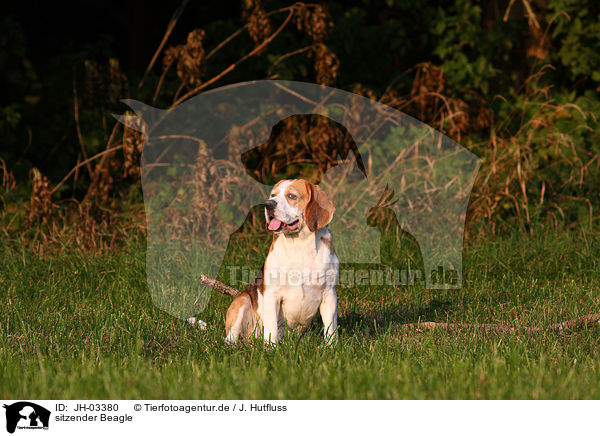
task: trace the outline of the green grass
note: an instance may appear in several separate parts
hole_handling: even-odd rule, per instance
[[[340,341],[333,348],[324,347],[317,324],[303,337],[290,336],[274,350],[267,350],[259,343],[235,347],[224,345],[224,316],[229,299],[216,293],[201,318],[210,324],[204,332],[156,309],[149,295],[144,277],[145,253],[142,243],[132,243],[119,254],[94,256],[75,251],[41,260],[29,250],[0,247],[0,396],[4,398],[110,398],[299,399],[600,398],[600,327],[564,334],[498,334],[472,330],[449,332],[406,333],[393,328],[395,324],[419,321],[488,322],[541,326],[600,310],[600,234],[541,232],[536,236],[478,241],[465,248],[465,286],[459,291],[426,290],[422,286],[339,289]]]

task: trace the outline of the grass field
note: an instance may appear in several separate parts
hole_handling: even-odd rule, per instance
[[[411,286],[339,289],[340,341],[332,348],[324,346],[317,325],[303,337],[289,337],[273,351],[256,344],[230,348],[223,343],[225,311],[229,300],[216,292],[202,318],[210,324],[205,332],[161,312],[153,305],[144,279],[145,244],[133,242],[119,254],[94,256],[74,251],[42,260],[26,249],[0,247],[0,397],[5,398],[68,398],[277,399],[371,399],[600,398],[600,327],[565,334],[541,333],[533,335],[488,333],[474,329],[459,331],[407,332],[393,328],[400,323],[423,321],[486,322],[540,326],[600,311],[600,235],[592,233],[538,232],[532,237],[517,234],[509,238],[471,242],[464,249],[465,285],[461,291],[440,291]]]

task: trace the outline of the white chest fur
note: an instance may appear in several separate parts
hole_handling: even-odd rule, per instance
[[[320,308],[322,317],[325,311],[324,322],[332,324],[333,311],[337,319],[337,298],[335,291],[338,277],[339,261],[333,250],[332,235],[326,227],[315,232],[302,233],[292,236],[279,236],[275,242],[266,260],[264,273],[265,285],[263,302],[267,308],[271,303],[276,311],[277,321],[279,328],[277,339],[281,334],[281,324],[284,320],[290,328],[306,329]],[[263,312],[266,329],[269,322],[269,313]],[[265,330],[265,336],[270,333]]]

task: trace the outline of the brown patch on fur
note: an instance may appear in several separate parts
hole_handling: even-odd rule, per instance
[[[281,180],[275,184],[271,191],[271,194],[276,195],[280,194],[279,193],[279,188],[278,190],[279,185],[285,181],[287,180]]]
[[[293,180],[286,190],[286,201],[292,206],[296,207],[301,210],[306,210],[306,205],[310,202],[312,194],[311,188],[309,183],[302,179]],[[287,198],[287,193],[291,192],[297,194],[298,198],[294,200]]]
[[[254,320],[258,320],[258,292],[262,293],[264,289],[263,278],[262,280],[263,275],[261,271],[252,283],[249,284],[246,289],[233,300],[228,309],[226,315],[226,334],[230,334],[228,333],[237,320],[240,310],[245,307],[246,311],[252,310]],[[250,333],[246,331],[245,334]]]
[[[325,193],[316,185],[309,185],[311,190],[311,199],[305,210],[305,221],[309,229],[314,232],[328,225],[332,220],[335,208],[330,200]]]
[[[335,254],[335,251],[333,246],[332,239],[324,237],[321,237],[321,241],[329,250],[331,254]]]
[[[259,292],[262,294],[264,290],[264,285],[263,276],[264,266],[263,269],[257,275],[257,276],[253,282],[249,284],[244,292],[248,294],[251,299],[252,305],[254,310],[256,311],[257,305],[257,297]]]
[[[226,315],[226,333],[227,335],[237,320],[239,312],[242,307],[251,305],[251,299],[248,293],[244,291],[233,300],[228,309]]]

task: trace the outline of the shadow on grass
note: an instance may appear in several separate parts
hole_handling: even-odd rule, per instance
[[[361,310],[355,306],[349,307],[341,311],[339,315],[339,324],[342,333],[351,334],[358,332],[372,336],[378,335],[399,325],[426,321],[445,322],[451,315],[453,311],[451,302],[447,299],[439,299],[435,298],[427,303],[418,305],[410,304],[397,306],[379,307],[374,307]]]

